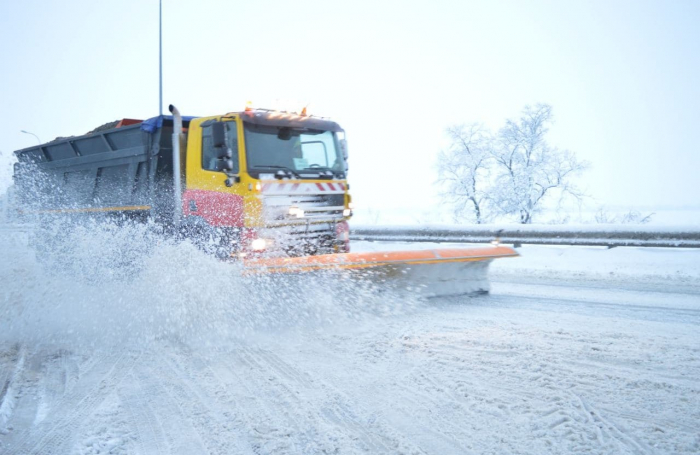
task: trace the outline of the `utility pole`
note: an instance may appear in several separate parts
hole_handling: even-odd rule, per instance
[[[159,0],[159,115],[162,116],[163,114],[163,106],[162,67],[162,0]]]

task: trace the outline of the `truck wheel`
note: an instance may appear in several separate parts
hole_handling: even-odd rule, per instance
[[[210,254],[215,254],[218,248],[219,240],[215,229],[200,217],[188,217],[180,226],[178,232],[178,237],[183,240],[190,240],[197,248]]]

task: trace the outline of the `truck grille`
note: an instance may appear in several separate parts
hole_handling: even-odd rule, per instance
[[[266,193],[264,189],[262,197],[265,228],[258,233],[262,237],[273,240],[274,245],[273,249],[282,251],[291,256],[295,256],[311,254],[321,254],[334,252],[342,242],[338,240],[335,230],[337,223],[343,221],[344,202],[345,192],[336,184],[336,191],[327,191],[323,194],[308,191],[308,188],[295,188],[291,191]],[[303,216],[297,216],[298,211],[303,211]],[[291,214],[289,208],[294,208]]]
[[[344,201],[344,194],[317,194],[291,195],[263,195],[263,206],[264,222],[267,227],[290,226],[307,226],[313,224],[337,223],[343,219]],[[298,216],[299,211],[303,211],[303,216]],[[293,208],[291,214],[289,208]]]

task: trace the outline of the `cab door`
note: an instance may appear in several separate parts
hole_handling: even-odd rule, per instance
[[[193,120],[190,125],[186,172],[186,189],[183,195],[183,215],[200,218],[212,226],[229,227],[243,227],[243,191],[239,176],[240,172],[238,123],[235,118],[210,118]],[[221,131],[225,132],[222,140]]]

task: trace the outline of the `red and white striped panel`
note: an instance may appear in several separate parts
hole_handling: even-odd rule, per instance
[[[292,195],[305,194],[316,194],[320,193],[327,194],[343,194],[346,190],[346,184],[341,182],[298,183],[268,182],[262,182],[262,193],[265,194]]]

